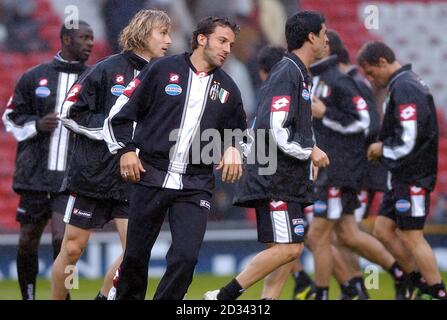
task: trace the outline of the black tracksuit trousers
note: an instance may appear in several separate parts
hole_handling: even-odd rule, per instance
[[[116,296],[116,300],[143,300],[146,294],[150,253],[157,238],[166,214],[168,213],[172,239],[172,243],[166,256],[167,262],[167,268],[155,293],[154,300],[179,300],[183,299],[192,280],[194,271],[205,232],[210,206],[211,195],[205,191],[195,190],[180,190],[166,189],[135,184],[131,192],[130,201],[130,208],[126,247],[122,263],[120,267]]]

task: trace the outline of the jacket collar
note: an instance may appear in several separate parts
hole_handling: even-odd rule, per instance
[[[78,73],[83,72],[86,68],[84,62],[76,61],[68,61],[62,58],[60,50],[54,57],[52,63],[57,70],[60,71],[70,73]]]
[[[126,58],[133,67],[138,70],[142,70],[151,60],[148,60],[134,53],[129,51],[130,52],[125,52],[123,53]]]
[[[211,70],[208,72],[201,71],[196,69],[192,63],[190,58],[192,53],[188,52],[184,52],[184,57],[186,61],[189,66],[193,71],[195,73],[200,76],[206,76],[215,73],[219,68],[220,67],[216,67]]]
[[[412,65],[410,64],[406,64],[392,74],[391,76],[388,84],[387,87],[388,90],[393,86],[397,79],[404,75],[412,70]]]
[[[288,52],[285,57],[293,61],[298,68],[300,70],[301,74],[304,79],[303,80],[307,83],[309,83],[309,75],[306,67],[300,58],[295,54],[291,52]]]

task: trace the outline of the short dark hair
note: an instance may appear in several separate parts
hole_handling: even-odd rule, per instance
[[[197,38],[199,34],[203,35],[208,36],[213,33],[216,27],[218,26],[231,28],[234,33],[238,34],[240,29],[238,25],[234,23],[232,23],[229,19],[225,17],[220,17],[211,16],[201,19],[197,25],[196,29],[193,33],[191,41],[191,49],[194,50],[198,48],[198,42]]]
[[[326,21],[325,20],[324,16],[317,12],[309,11],[300,11],[289,17],[286,23],[285,30],[285,34],[289,52],[290,51],[301,48],[305,42],[309,40],[309,34],[312,33],[316,34],[318,36],[322,28],[322,24]]]
[[[286,54],[286,49],[280,46],[266,46],[261,49],[261,50],[258,55],[257,60],[259,68],[260,69],[264,70],[265,72],[269,73],[273,66],[283,58]]]
[[[327,33],[326,32],[329,42],[330,55],[337,55],[337,61],[340,63],[345,63],[347,64],[351,62],[349,52],[345,46],[339,34],[334,30],[328,30]]]
[[[393,63],[396,59],[395,55],[392,49],[384,43],[379,41],[373,41],[367,43],[363,45],[359,52],[357,58],[359,66],[367,63],[371,65],[379,65],[379,58],[383,58],[389,63]]]
[[[76,22],[78,25],[79,26],[85,26],[90,27],[90,26],[86,21],[80,20],[70,20],[69,22],[63,23],[60,32],[60,38],[61,42],[63,41],[63,37],[67,34],[70,38],[74,35],[73,34],[77,29],[70,26],[74,26]]]

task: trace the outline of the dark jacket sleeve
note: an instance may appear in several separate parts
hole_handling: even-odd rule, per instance
[[[148,97],[153,90],[151,87],[155,80],[153,80],[157,68],[148,65],[141,71],[139,75],[130,82],[120,97],[116,101],[104,123],[103,131],[104,139],[107,143],[110,151],[113,154],[117,153],[122,154],[131,151],[135,151],[136,147],[133,140],[134,126],[134,122],[138,122],[141,112],[149,102]]]
[[[334,131],[344,134],[355,134],[361,132],[368,133],[370,123],[370,119],[368,109],[366,102],[360,94],[355,85],[354,81],[348,78],[340,79],[332,89],[333,93],[332,105],[328,106],[325,115],[322,120],[323,125]]]
[[[310,156],[315,143],[312,137],[304,137],[299,129],[295,128],[296,124],[295,118],[298,117],[298,111],[302,106],[299,105],[299,96],[304,89],[299,85],[303,82],[297,74],[297,70],[294,70],[295,66],[285,64],[272,75],[270,85],[265,96],[262,97],[264,106],[268,108],[270,119],[270,127],[271,133],[280,151],[292,157],[302,160],[307,160]]]
[[[102,92],[107,92],[107,88],[103,88],[104,85],[102,68],[97,67],[86,73],[73,85],[66,98],[63,105],[61,119],[65,127],[74,132],[95,140],[104,140],[102,132],[104,121],[106,116],[98,106],[104,102],[101,96]]]
[[[390,97],[390,102],[393,106],[386,111],[392,112],[393,120],[391,120],[391,114],[385,117],[386,121],[393,121],[392,127],[394,128],[389,134],[382,138],[383,144],[383,160],[387,165],[392,167],[394,162],[410,154],[413,150],[416,144],[416,140],[418,135],[418,122],[423,123],[423,118],[426,117],[428,111],[426,97],[419,89],[409,84],[404,83],[395,87]]]
[[[20,142],[35,137],[38,133],[37,125],[40,118],[37,113],[33,104],[32,95],[32,88],[31,83],[32,79],[31,74],[28,72],[21,77],[16,86],[14,93],[7,106],[2,118],[6,131],[12,133],[16,140]]]

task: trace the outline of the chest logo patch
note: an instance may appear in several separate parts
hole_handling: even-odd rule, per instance
[[[217,84],[215,84],[211,87],[210,92],[210,99],[214,101],[218,98],[220,86]]]
[[[303,89],[302,94],[303,99],[307,101],[310,99],[310,93],[308,89]]]
[[[120,74],[117,74],[115,78],[115,82],[118,84],[122,85],[126,82],[125,81],[124,75]]]
[[[114,85],[111,89],[111,93],[115,96],[119,96],[124,92],[125,88],[123,85]]]
[[[171,96],[176,96],[181,94],[182,92],[182,87],[176,84],[168,84],[165,88],[166,95],[167,94]]]
[[[178,84],[180,80],[180,76],[178,74],[174,73],[170,73],[169,76],[169,82],[172,83]]]
[[[223,104],[227,102],[229,98],[230,94],[229,92],[222,88],[219,91],[219,99],[221,102]]]
[[[48,87],[44,86],[39,86],[41,87],[37,87],[35,91],[36,96],[43,98],[44,98],[48,97],[51,93],[50,89]]]

